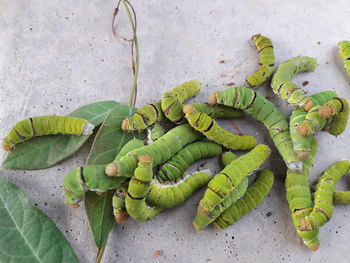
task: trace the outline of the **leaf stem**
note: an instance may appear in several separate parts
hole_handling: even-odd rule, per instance
[[[131,64],[134,77],[133,80],[131,89],[129,105],[132,107],[134,107],[136,103],[137,91],[137,84],[139,69],[139,48],[137,36],[136,31],[137,33],[137,24],[136,13],[131,3],[127,0],[119,0],[113,16],[112,25],[112,29],[114,36],[119,38],[125,41],[131,42]],[[121,2],[122,2],[127,14],[130,24],[132,28],[133,36],[131,39],[124,37],[119,36],[116,30],[115,23],[119,10],[119,6]]]

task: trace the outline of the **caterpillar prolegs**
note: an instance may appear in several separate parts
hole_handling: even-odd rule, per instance
[[[9,151],[17,144],[25,141],[37,136],[60,134],[88,135],[93,133],[94,125],[89,122],[85,119],[67,116],[62,116],[48,115],[46,116],[41,116],[29,118],[16,123],[14,127],[10,131],[8,135],[3,139],[2,145],[5,150]]]

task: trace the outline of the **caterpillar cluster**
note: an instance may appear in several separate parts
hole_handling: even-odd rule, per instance
[[[301,56],[291,58],[280,64],[274,72],[275,58],[272,40],[257,33],[252,39],[260,55],[259,67],[253,74],[246,78],[246,86],[237,86],[212,93],[206,103],[184,104],[187,100],[195,96],[200,92],[201,84],[196,80],[188,81],[164,93],[159,101],[141,107],[130,117],[123,120],[121,129],[126,132],[138,132],[149,131],[147,145],[137,139],[130,140],[120,151],[111,163],[100,165],[90,165],[76,168],[64,178],[63,187],[67,204],[77,208],[88,190],[99,194],[115,188],[111,209],[117,222],[122,222],[129,216],[138,221],[150,220],[165,209],[179,205],[187,200],[197,190],[207,186],[203,196],[199,203],[193,225],[198,231],[212,224],[219,230],[233,224],[251,210],[258,206],[268,195],[274,183],[274,174],[266,168],[258,173],[256,181],[249,186],[249,176],[262,166],[270,154],[270,148],[263,144],[257,144],[255,137],[248,135],[237,135],[223,129],[215,119],[242,117],[244,112],[252,116],[266,127],[273,142],[287,167],[285,186],[288,205],[291,212],[293,224],[298,234],[309,248],[316,251],[321,244],[318,238],[319,228],[329,221],[333,213],[333,203],[350,203],[350,191],[334,191],[337,181],[350,170],[350,163],[346,161],[337,162],[320,176],[313,194],[311,190],[308,179],[317,149],[316,132],[325,131],[332,135],[337,136],[343,133],[347,125],[349,114],[349,105],[346,99],[338,96],[335,91],[325,91],[310,96],[292,80],[297,73],[315,71],[318,61],[313,57]],[[62,134],[91,135],[95,125],[84,119],[67,116],[55,116],[51,115],[30,118],[18,122],[3,140],[3,148],[8,151],[16,150],[15,145],[37,136]],[[213,177],[208,169],[190,174],[187,170],[195,161],[220,155],[224,149],[232,150],[221,155],[225,167]],[[269,100],[252,89],[266,83],[271,76],[271,90],[289,105],[294,106],[290,119]],[[341,57],[349,74],[350,64],[350,42],[343,41],[339,43]],[[158,123],[168,121],[175,127],[167,131]],[[238,157],[230,151],[250,151]]]

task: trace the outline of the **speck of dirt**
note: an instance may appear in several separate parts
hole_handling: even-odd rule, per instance
[[[272,214],[272,212],[270,211],[266,213],[266,217],[270,217]]]
[[[157,258],[159,258],[160,257],[162,253],[161,254],[161,250],[156,250],[154,253],[154,257]]]
[[[309,83],[309,81],[305,81],[301,84],[304,86],[308,85]]]
[[[225,62],[225,60],[220,60],[219,62],[220,64],[224,64]]]
[[[232,82],[225,83],[225,86],[230,86],[230,87],[235,85],[235,83],[233,82]]]

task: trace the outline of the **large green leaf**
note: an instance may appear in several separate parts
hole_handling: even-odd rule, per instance
[[[50,218],[40,210],[31,204],[29,202],[22,190],[15,185],[4,178],[0,176],[0,262],[13,263],[60,263],[65,262],[70,263],[79,262],[71,246]]]
[[[19,144],[9,153],[3,164],[3,168],[18,169],[25,169],[29,170],[34,169],[41,169],[50,167],[75,153],[87,140],[90,136],[62,135],[53,135],[51,136],[45,136],[37,137]],[[112,108],[119,104],[113,101],[102,101],[100,102],[94,103],[83,106],[70,113],[69,116],[80,117],[88,120],[96,126],[101,124]]]
[[[96,165],[103,164],[107,164],[112,161],[124,145],[135,136],[141,138],[143,134],[136,134],[126,133],[120,129],[122,121],[126,116],[130,116],[137,110],[128,106],[120,104],[113,108],[113,109],[106,118],[96,136],[90,153],[88,159],[87,164],[92,164]],[[88,192],[85,196],[85,206],[87,215],[95,242],[100,251],[103,251],[105,245],[109,234],[115,222],[114,220],[112,208],[112,198],[115,190],[110,190],[100,196],[92,192]]]

